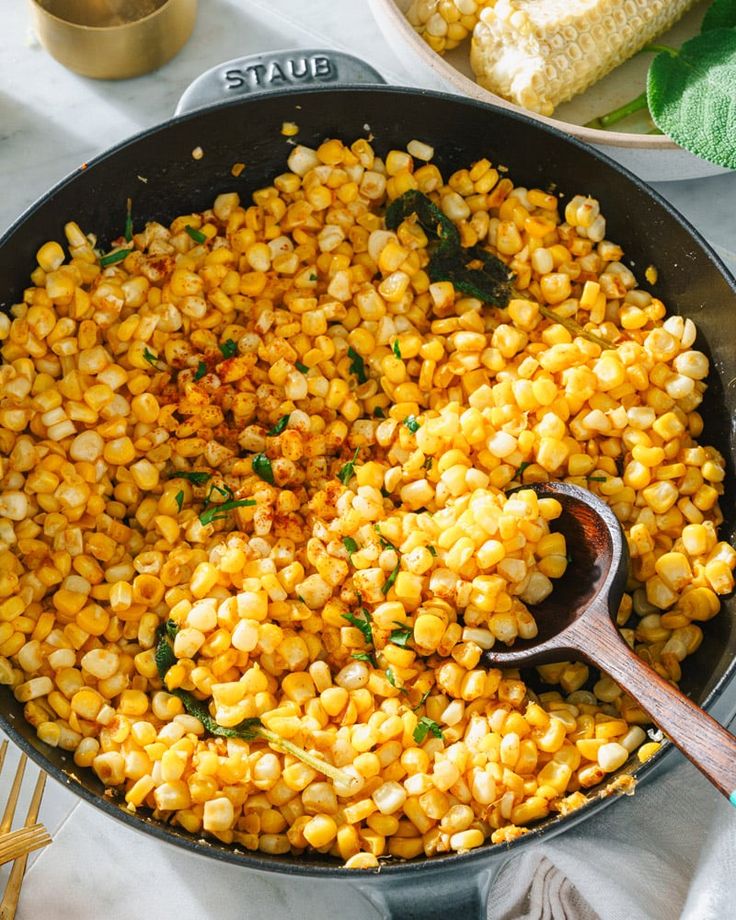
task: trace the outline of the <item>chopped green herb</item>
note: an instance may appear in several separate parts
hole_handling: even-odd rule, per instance
[[[425,460],[423,466],[425,470],[431,470],[431,469],[433,465],[433,457],[429,456],[425,458]]]
[[[394,568],[386,580],[380,591],[386,596],[395,582],[400,570],[400,563],[397,562],[396,566]]]
[[[382,407],[376,406],[373,411],[373,417],[378,418],[384,419],[386,417],[385,412]]]
[[[198,229],[193,227],[189,225],[185,225],[185,230],[192,240],[199,244],[205,243],[207,239],[206,235]]]
[[[235,357],[238,352],[238,345],[233,339],[227,339],[224,343],[220,344],[219,348],[221,352],[226,359]]]
[[[253,472],[266,482],[273,485],[275,481],[271,462],[266,455],[262,453],[257,453],[252,459],[252,466]]]
[[[313,282],[317,281],[318,277],[316,273],[312,272],[309,276],[309,280]]]
[[[413,711],[415,712],[424,705],[427,699],[430,694],[432,688],[428,688],[422,695],[417,705],[413,707]]]
[[[358,546],[356,542],[353,538],[349,536],[342,537],[342,541],[348,553],[351,555],[358,551]]]
[[[389,666],[385,672],[387,679],[391,685],[401,693],[406,694],[408,693],[407,689],[403,686],[399,686],[395,681],[395,677],[391,668]]]
[[[338,479],[342,482],[344,486],[347,486],[354,473],[354,465],[357,459],[359,452],[359,448],[356,448],[352,459],[343,465],[337,475]]]
[[[169,478],[181,478],[189,481],[196,485],[205,485],[213,475],[211,473],[195,471],[187,471],[183,472],[175,471],[169,474]]]
[[[520,465],[516,471],[514,478],[520,479],[524,472],[528,467],[532,465],[532,461],[523,461]]]
[[[370,613],[364,608],[360,608],[361,618],[351,613],[343,614],[343,618],[360,630],[367,645],[374,646]]]
[[[376,665],[375,664],[373,657],[370,653],[364,652],[354,652],[351,657],[354,659],[364,661],[372,665]]]
[[[267,433],[268,436],[276,436],[282,433],[285,429],[288,423],[291,414],[284,414],[278,421]]]
[[[124,237],[127,242],[131,242],[133,237],[132,205],[132,201],[129,197],[126,202],[126,218],[124,228]]]
[[[422,716],[419,720],[413,734],[414,741],[419,744],[423,743],[429,731],[437,738],[444,739],[442,731],[439,725],[433,720],[426,716]]]
[[[297,593],[297,597],[299,601],[306,605],[306,602],[302,595],[298,594]]]
[[[376,532],[379,536],[381,547],[384,549],[389,549],[393,550],[398,553],[398,550],[396,546],[382,535],[379,524],[375,524],[374,528]]]
[[[228,499],[234,498],[234,494],[232,489],[224,483],[222,485],[212,484],[205,500],[208,504],[212,499],[212,497],[216,492]]]
[[[417,432],[420,426],[420,422],[416,418],[414,415],[410,415],[405,418],[403,423],[408,430],[413,433]]]
[[[335,782],[346,783],[348,788],[355,783],[351,775],[302,749],[273,731],[264,727],[259,718],[248,718],[231,727],[221,726],[210,714],[208,702],[197,699],[193,694],[180,688],[174,688],[169,692],[180,699],[186,711],[199,720],[208,734],[232,738],[239,738],[250,741],[260,739],[293,756]],[[160,678],[166,687],[165,677],[168,671],[177,661],[172,644],[179,628],[170,620],[165,626],[159,628],[154,658]]]
[[[306,374],[308,373],[309,369],[308,367],[301,362],[297,361],[296,360],[295,365],[295,366],[301,373]]]
[[[176,494],[175,499],[178,507],[178,511],[181,513],[182,509],[185,496],[183,491],[180,491]]]
[[[368,378],[364,360],[351,346],[348,349],[347,355],[352,359],[349,368],[349,372],[357,377],[358,383],[362,384],[366,382]]]
[[[604,476],[585,476],[586,480],[590,482],[606,482],[608,477]]]
[[[204,361],[200,361],[193,377],[194,380],[197,381],[207,374],[207,366]]]
[[[124,260],[127,256],[133,252],[133,248],[126,248],[124,249],[119,249],[102,256],[99,260],[100,267],[106,267],[115,264]]]
[[[402,356],[398,339],[395,339],[392,345],[392,350],[394,354],[397,358],[401,360]]]
[[[389,641],[398,646],[404,648],[407,646],[408,642],[412,635],[412,628],[397,622],[394,624],[398,627],[392,631],[389,638]]]
[[[257,504],[254,499],[244,499],[240,500],[230,500],[220,504],[215,504],[205,510],[199,515],[199,519],[202,524],[206,525],[218,520],[228,517],[229,512],[240,507],[251,507]]]
[[[152,352],[146,347],[144,350],[143,358],[152,366],[155,366],[160,360],[158,356]]]
[[[437,557],[437,552],[436,548],[432,545],[428,545],[427,548],[430,553],[433,557]]]

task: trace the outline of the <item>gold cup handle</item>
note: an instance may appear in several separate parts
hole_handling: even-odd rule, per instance
[[[221,102],[248,96],[290,89],[300,89],[305,87],[368,84],[385,84],[383,77],[370,65],[358,58],[337,50],[302,50],[269,52],[232,59],[210,69],[195,79],[183,93],[175,110],[176,116]]]

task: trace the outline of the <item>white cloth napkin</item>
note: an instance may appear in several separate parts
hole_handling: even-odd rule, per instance
[[[497,878],[489,902],[489,920],[676,920],[729,920],[736,917],[736,810],[712,787],[698,771],[678,754],[676,764],[657,780],[638,789],[634,796],[618,803],[578,827],[537,846],[507,864]]]

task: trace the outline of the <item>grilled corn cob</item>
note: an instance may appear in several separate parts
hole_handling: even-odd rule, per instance
[[[414,28],[430,46],[435,51],[441,54],[456,47],[471,33],[477,22],[482,9],[492,4],[495,0],[412,0],[406,14],[408,20]]]
[[[494,6],[484,9],[474,30],[471,51],[471,63],[479,84],[520,106],[544,115],[551,115],[557,105],[582,92],[674,24],[693,4],[693,0],[499,0]]]

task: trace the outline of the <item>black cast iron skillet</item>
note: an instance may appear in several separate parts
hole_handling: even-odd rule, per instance
[[[627,260],[641,280],[647,265],[656,264],[660,277],[653,291],[671,310],[693,318],[699,329],[698,346],[710,354],[712,365],[708,394],[702,409],[706,428],[701,442],[715,445],[729,459],[722,539],[733,538],[735,528],[733,459],[736,452],[736,290],[733,280],[697,232],[658,195],[606,157],[556,131],[512,112],[448,95],[389,87],[329,88],[336,75],[327,71],[324,86],[237,99],[175,119],[123,143],[60,183],[26,213],[0,240],[0,298],[4,309],[21,299],[38,247],[48,239],[64,240],[63,223],[75,219],[86,232],[95,232],[103,246],[122,232],[127,198],[132,197],[136,227],[150,218],[166,222],[181,213],[208,207],[218,193],[237,189],[243,198],[284,170],[290,145],[280,132],[284,120],[299,123],[298,142],[312,146],[333,135],[347,141],[370,135],[380,154],[418,137],[436,147],[435,161],[445,175],[482,157],[507,166],[517,184],[553,189],[566,197],[582,192],[598,198],[608,222],[607,237],[624,245]],[[76,769],[69,754],[41,743],[10,692],[0,688],[0,726],[50,775],[117,820],[195,853],[252,869],[318,878],[360,888],[385,917],[416,918],[485,917],[485,901],[492,877],[510,854],[592,816],[613,798],[594,796],[589,804],[568,818],[550,817],[511,845],[488,845],[468,854],[383,864],[380,872],[362,873],[343,869],[326,857],[271,856],[239,851],[215,841],[204,841],[150,817],[130,815],[107,797],[92,771]],[[730,598],[719,616],[705,626],[702,647],[686,662],[683,687],[693,698],[723,719],[732,714],[736,649],[734,602]],[[224,65],[215,76],[222,91],[248,92],[259,79],[280,78],[265,59],[263,71]],[[662,752],[632,772],[640,782],[662,766]],[[237,180],[230,173],[235,161],[248,164]],[[203,148],[203,159],[191,157],[195,147]],[[307,82],[320,83],[320,74],[311,73]],[[300,79],[285,73],[284,84]],[[625,806],[636,809],[636,797]]]

